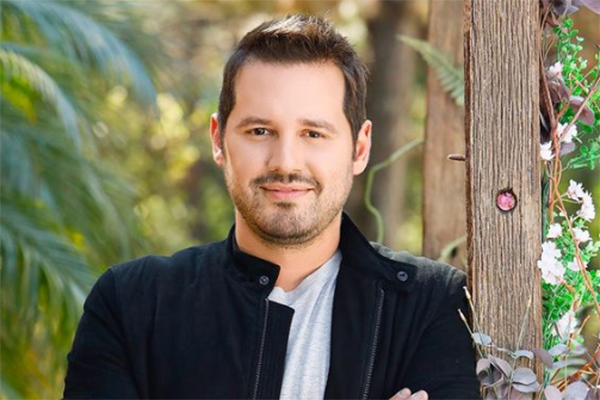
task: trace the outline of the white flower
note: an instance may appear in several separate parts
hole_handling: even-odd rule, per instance
[[[552,259],[560,258],[561,256],[561,251],[557,248],[555,243],[551,241],[547,241],[542,244],[542,254],[541,258]]]
[[[552,142],[548,142],[546,143],[540,144],[540,156],[543,160],[547,161],[551,161],[554,157],[552,149]]]
[[[552,258],[543,258],[537,262],[542,274],[542,278],[545,282],[549,284],[554,285],[560,284],[563,280],[565,269],[561,263],[557,260]]]
[[[577,327],[577,319],[573,310],[569,310],[556,324],[556,331],[552,331],[555,336],[558,334],[562,339],[566,339],[573,333],[574,333]]]
[[[551,79],[555,77],[559,76],[562,74],[563,66],[561,62],[556,62],[555,64],[549,67],[548,72],[549,78]]]
[[[561,257],[561,252],[556,248],[556,244],[551,241],[547,241],[542,244],[542,253],[541,258],[537,263],[538,268],[541,270],[543,280],[547,283],[553,285],[561,283],[565,272],[565,268],[558,259]]]
[[[595,217],[596,213],[591,195],[585,191],[581,197],[582,201],[582,207],[577,213],[578,216],[588,221],[592,221]]]
[[[560,224],[556,223],[550,225],[549,230],[547,236],[547,238],[556,238],[562,236],[562,228]]]
[[[574,238],[576,243],[584,243],[590,240],[591,238],[589,232],[585,230],[578,228],[573,228]]]
[[[568,268],[573,271],[577,271],[576,272],[581,270],[579,264],[577,260],[576,259],[568,263],[567,264],[567,268]],[[583,263],[584,269],[587,269],[588,265],[585,263]]]
[[[574,124],[570,127],[568,131],[565,132],[565,130],[568,125],[569,124],[563,124],[559,123],[557,130],[558,136],[562,142],[571,143],[572,143],[572,141],[573,137],[577,136],[577,129],[575,125]]]
[[[568,197],[574,200],[578,200],[584,196],[585,192],[581,184],[573,180],[570,180],[570,183],[567,192]]]

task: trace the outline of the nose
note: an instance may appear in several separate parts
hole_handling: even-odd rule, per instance
[[[290,135],[280,134],[273,143],[268,163],[268,167],[270,171],[276,171],[282,173],[296,173],[301,171],[301,144],[296,141],[295,135],[291,134]]]

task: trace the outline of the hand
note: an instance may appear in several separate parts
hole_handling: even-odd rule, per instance
[[[422,390],[417,392],[411,396],[411,392],[409,388],[404,388],[393,396],[393,397],[388,400],[428,400],[428,393]]]

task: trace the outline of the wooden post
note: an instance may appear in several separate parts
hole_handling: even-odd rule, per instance
[[[467,233],[468,259],[473,294],[482,331],[490,335],[498,346],[515,348],[526,311],[528,299],[532,300],[522,347],[528,349],[541,345],[541,290],[538,270],[536,264],[540,254],[541,230],[541,195],[539,149],[539,60],[540,44],[538,16],[538,0],[465,0],[464,18],[465,34],[465,75],[466,93],[465,104],[467,187]],[[510,192],[503,197],[503,208],[510,208],[510,193],[514,194],[517,203],[511,211],[502,211],[497,205],[497,196],[504,190]]]
[[[444,250],[454,242],[458,245],[455,249],[442,260],[460,268],[466,268],[466,240],[458,244],[466,235],[465,163],[448,160],[447,156],[452,153],[457,154],[465,154],[464,111],[444,90],[434,70],[429,67],[427,78],[427,109],[423,163],[423,255],[430,258],[437,259],[441,257]],[[428,42],[444,53],[450,55],[458,66],[463,63],[463,31],[462,27],[463,5],[462,0],[452,0],[448,1],[430,0]]]

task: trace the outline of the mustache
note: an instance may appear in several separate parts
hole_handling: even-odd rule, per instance
[[[304,176],[300,174],[295,173],[289,174],[283,174],[275,172],[265,175],[261,176],[251,181],[252,186],[259,186],[270,183],[280,183],[285,184],[298,183],[302,183],[307,184],[313,187],[318,191],[320,191],[321,185],[317,180],[311,177]]]

